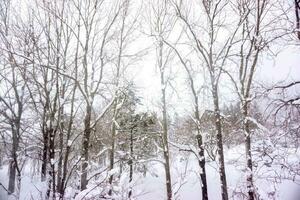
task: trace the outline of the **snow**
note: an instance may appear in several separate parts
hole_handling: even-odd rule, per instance
[[[113,189],[116,200],[121,199],[126,199],[127,192],[132,188],[133,192],[133,199],[138,200],[166,199],[164,164],[155,160],[150,159],[140,163],[147,163],[147,174],[135,173],[133,181],[129,184],[128,171],[124,171],[117,183],[113,185]],[[199,199],[201,195],[201,181],[199,177],[200,174],[198,162],[198,158],[193,154],[189,154],[176,151],[171,154],[171,170],[174,199],[191,200]],[[272,176],[279,173],[283,177],[289,175],[278,165],[272,165],[272,169],[264,164],[265,160],[258,160],[258,155],[255,150],[264,144],[259,142],[253,145],[253,156],[257,163],[261,167],[255,167],[253,172],[255,180],[255,189],[259,192],[261,199],[292,200],[298,200],[295,195],[299,195],[300,186],[291,180],[283,179],[274,183]],[[239,199],[239,195],[246,191],[246,178],[248,171],[245,167],[245,150],[243,144],[229,149],[225,148],[225,163],[228,188],[230,197],[235,196],[235,199]],[[45,193],[47,189],[47,182],[41,183],[39,175],[31,176],[32,170],[32,166],[28,165],[24,169],[22,176],[20,198],[20,200],[40,199]],[[206,166],[209,200],[220,200],[221,198],[218,164],[210,160]],[[98,182],[103,182],[110,175],[115,175],[119,173],[119,168],[115,167],[113,170],[103,172],[98,181],[89,181],[88,189],[81,192],[77,195],[75,199],[80,199],[84,197],[88,199],[98,195],[100,192],[107,191],[107,186],[99,186]],[[293,149],[285,149],[290,154],[285,159],[292,163],[299,162],[299,155],[295,153]],[[0,182],[7,188],[7,172],[8,168],[6,164],[0,171]],[[73,199],[76,190],[68,186],[66,197]],[[11,197],[7,197],[6,192],[0,187],[0,199],[6,199],[11,200],[15,198]],[[283,154],[282,150],[278,150],[274,154]]]
[[[118,103],[116,107],[116,110],[120,110],[122,108],[124,101],[123,101],[119,103]]]
[[[43,199],[43,194],[45,194],[47,189],[47,183],[45,182],[41,182],[40,180],[40,176],[36,176],[32,178],[29,174],[30,174],[30,167],[26,167],[22,176],[21,183],[20,200]],[[0,183],[4,185],[7,189],[8,181],[7,175],[8,173],[8,168],[9,167],[5,166],[0,170]],[[4,189],[0,186],[0,199],[3,200],[14,200],[16,199],[14,195],[12,195],[8,196]]]
[[[270,131],[255,119],[251,117],[246,117],[245,120],[248,120],[255,124],[259,129],[265,131],[267,133]]]
[[[70,147],[71,147],[72,143],[72,140],[68,140],[67,142],[67,146]]]
[[[52,126],[51,125],[51,121],[49,120],[47,120],[46,125],[48,127]]]
[[[114,175],[118,173],[119,169],[118,168],[115,168],[111,169],[108,173],[108,175]]]
[[[191,200],[198,199],[201,194],[201,182],[199,176],[199,166],[196,157],[190,154],[185,160],[182,156],[177,156],[171,163],[172,182],[174,191],[178,190],[175,196],[175,199]],[[231,149],[227,149],[225,154],[226,164],[225,162],[229,194],[233,195],[243,191],[242,186],[245,188],[245,177],[247,173],[244,166],[244,146],[238,146]],[[165,188],[164,171],[162,165],[154,162],[155,163],[151,163],[151,171],[156,171],[156,177],[148,173],[142,183],[136,187],[141,191],[145,191],[145,193],[141,199],[149,200],[156,199],[165,199]],[[275,192],[278,200],[297,200],[292,198],[300,187],[292,181],[283,181],[277,185],[272,184],[264,178],[256,179],[255,185],[258,189],[263,199],[269,199],[271,194]],[[208,162],[206,166],[207,179],[208,183],[209,200],[220,200],[221,198],[219,176],[217,163],[213,162]],[[260,175],[265,173],[262,169],[260,172],[255,171]],[[279,169],[272,169],[273,172]]]

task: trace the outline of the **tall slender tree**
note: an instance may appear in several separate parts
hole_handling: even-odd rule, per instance
[[[158,70],[159,77],[160,83],[160,96],[161,94],[160,103],[160,110],[162,117],[161,126],[161,130],[162,148],[164,160],[165,177],[166,185],[167,199],[170,200],[173,198],[172,186],[171,175],[170,156],[169,143],[169,130],[168,126],[169,121],[168,116],[167,93],[167,89],[169,82],[167,71],[168,66],[169,67],[172,56],[172,52],[170,48],[166,44],[165,46],[164,40],[168,38],[172,29],[174,25],[174,20],[171,16],[169,12],[171,5],[169,1],[154,1],[150,2],[150,6],[149,14],[148,18],[150,26],[150,35],[154,40],[155,47],[156,53],[156,66]]]
[[[224,11],[229,7],[229,1],[212,0],[214,1],[205,0],[198,4],[197,7],[201,11],[202,15],[199,23],[205,24],[204,33],[200,36],[199,31],[189,20],[189,13],[184,12],[184,8],[187,7],[187,2],[180,1],[174,3],[176,14],[181,21],[187,28],[186,33],[193,43],[196,54],[200,57],[209,75],[211,92],[213,101],[215,124],[217,144],[217,150],[219,166],[222,200],[228,200],[228,193],[224,159],[223,144],[223,140],[221,120],[219,92],[219,81],[222,73],[222,69],[228,58],[229,53],[237,31],[241,23],[240,20],[234,28],[233,31],[224,41],[218,41],[220,34],[222,28],[226,26],[225,22],[220,20],[220,19],[226,15]]]
[[[202,199],[204,200],[208,200],[207,182],[205,165],[206,161],[205,160],[205,156],[204,152],[205,152],[202,133],[201,128],[201,121],[199,111],[200,113],[199,106],[199,94],[196,87],[195,82],[195,80],[194,75],[188,60],[185,60],[176,47],[172,45],[166,41],[164,41],[167,45],[171,47],[176,53],[187,74],[189,83],[189,86],[192,94],[193,102],[193,110],[194,114],[192,118],[195,124],[197,133],[196,136],[198,151],[198,161],[200,169],[201,185]]]

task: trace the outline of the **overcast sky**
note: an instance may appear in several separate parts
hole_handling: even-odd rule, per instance
[[[270,87],[275,84],[282,84],[298,80],[300,80],[300,60],[299,47],[289,46],[281,48],[283,49],[275,56],[267,56],[265,54],[263,58],[260,62],[255,75],[256,83],[260,83],[268,87]],[[144,60],[135,74],[135,82],[139,89],[139,93],[142,98],[143,110],[158,110],[160,94],[160,81],[155,66],[155,62],[151,61],[151,57],[147,56]],[[177,74],[176,85],[176,93],[172,87],[168,87],[169,91],[168,102],[171,106],[170,113],[177,112],[182,114],[186,114],[188,110],[191,110],[192,102],[190,101],[190,97],[188,93],[187,83],[184,82],[186,75],[183,70]],[[221,105],[234,99],[235,99],[232,88],[223,87],[221,86],[220,92],[222,96]]]

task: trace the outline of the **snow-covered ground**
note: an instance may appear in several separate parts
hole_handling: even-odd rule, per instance
[[[291,180],[283,179],[289,176],[288,173],[281,167],[274,166],[270,167],[264,164],[265,160],[254,154],[258,164],[255,168],[255,184],[260,195],[260,199],[269,200],[275,199],[278,200],[299,200],[300,186]],[[201,199],[201,193],[198,164],[196,158],[192,155],[182,155],[176,154],[172,159],[171,169],[173,185],[174,199],[183,200],[197,200]],[[165,199],[165,191],[164,172],[163,165],[153,160],[148,166],[148,171],[145,176],[142,174],[137,174],[134,179],[133,190],[134,199],[139,200],[156,200]],[[226,151],[225,157],[226,161],[226,172],[230,197],[232,199],[243,199],[241,195],[245,190],[245,176],[244,159],[243,155],[244,151],[243,146],[237,146]],[[38,200],[42,198],[46,190],[46,184],[39,181],[39,176],[32,177],[28,166],[23,172],[20,196],[20,200]],[[207,173],[209,200],[217,200],[221,199],[218,169],[216,162],[207,162]],[[127,174],[120,178],[119,188],[114,188],[121,194],[115,199],[126,199],[127,193],[129,187]],[[85,196],[87,198],[99,193],[99,189],[92,184],[90,184],[87,190],[77,195],[75,199],[78,200]],[[8,180],[7,165],[0,170],[0,182],[6,187]],[[15,199],[12,195],[9,199],[1,186],[0,191],[0,200]],[[291,154],[291,160],[295,162],[299,162],[297,154]],[[69,189],[66,199],[70,199],[74,192]],[[274,177],[279,177],[280,174],[282,179],[274,179]],[[88,195],[84,195],[88,192]]]
[[[201,191],[200,186],[201,182],[198,175],[199,169],[197,161],[193,155],[191,155],[185,160],[182,156],[177,156],[172,165],[172,178],[175,191],[176,192],[175,199],[190,200],[201,199]],[[265,167],[261,167],[259,170],[257,166],[255,173],[257,178],[255,180],[257,189],[260,195],[260,199],[271,200],[271,199],[282,200],[300,200],[300,196],[296,196],[300,189],[300,185],[290,180],[279,180],[275,183],[271,175],[283,173],[282,169],[277,169]],[[229,193],[231,199],[242,199],[238,192],[244,192],[245,184],[245,176],[244,159],[243,155],[244,151],[243,146],[239,146],[226,151],[225,160],[226,158],[226,171]],[[165,199],[164,171],[162,165],[158,163],[153,165],[153,169],[157,172],[157,177],[148,174],[141,185],[137,186],[136,190],[144,190],[145,194],[140,198],[137,199],[151,200],[156,199]],[[214,162],[208,162],[206,167],[208,186],[209,200],[220,200],[221,198],[219,177],[217,164]],[[182,180],[180,176],[184,177]]]
[[[21,185],[20,197],[18,198],[21,200],[36,200],[42,199],[46,191],[47,186],[46,183],[44,183],[40,182],[40,176],[31,176],[32,172],[31,172],[29,167],[26,167],[23,172],[22,174]],[[8,166],[4,166],[0,171],[0,183],[4,185],[7,189],[8,181]],[[17,196],[13,195],[12,195],[8,197],[6,191],[2,188],[4,187],[0,186],[0,200],[15,200]]]

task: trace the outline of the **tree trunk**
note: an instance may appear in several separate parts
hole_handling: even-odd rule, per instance
[[[2,169],[2,153],[0,151],[0,169]]]
[[[110,156],[109,161],[110,159],[110,164],[109,169],[112,170],[113,170],[114,166],[114,160],[115,144],[116,130],[116,126],[114,120],[115,122],[116,113],[115,113],[116,111],[117,101],[115,101],[114,106],[114,115],[113,119],[114,119],[112,123],[112,141],[111,145]],[[110,195],[112,195],[112,186],[113,178],[113,174],[111,174],[109,178],[110,189],[108,193]]]
[[[166,185],[167,195],[167,199],[170,200],[172,199],[172,187],[171,178],[169,158],[168,134],[168,124],[167,126],[168,121],[167,117],[166,96],[166,84],[165,77],[164,73],[165,67],[163,63],[163,40],[159,41],[159,47],[158,52],[159,50],[158,61],[158,65],[160,72],[160,76],[161,94],[162,114],[163,118],[162,125],[162,137],[163,153],[165,164],[164,162],[165,173]]]
[[[55,199],[56,190],[55,185],[56,185],[55,174],[55,143],[54,145],[55,139],[55,131],[52,127],[48,129],[48,131],[50,136],[49,145],[49,159],[48,163],[50,163],[49,174],[48,188],[46,194],[46,198],[49,199],[51,191],[51,187],[52,189],[52,198]]]
[[[247,169],[247,176],[246,178],[247,184],[248,200],[254,200],[254,193],[253,174],[252,160],[251,147],[251,135],[249,125],[249,120],[247,119],[248,115],[248,102],[244,102],[242,106],[243,120],[244,131],[245,137],[245,144]]]
[[[67,143],[66,149],[63,160],[62,175],[62,177],[59,191],[60,195],[60,199],[63,199],[67,175],[67,170],[69,155],[71,148],[71,144],[69,140],[70,140],[71,133],[73,122],[74,104],[75,96],[77,87],[76,83],[73,89],[71,104],[70,120],[68,124],[67,133],[66,139]],[[76,78],[77,76],[77,71],[76,73]]]
[[[43,147],[42,158],[41,175],[41,180],[43,183],[46,179],[47,162],[48,156],[48,132],[46,131],[42,131],[44,132],[43,135]]]
[[[170,200],[172,199],[172,186],[171,179],[170,166],[169,159],[170,161],[169,155],[168,136],[167,117],[166,103],[165,94],[165,89],[163,86],[162,91],[162,95],[163,111],[163,136],[162,134],[163,142],[163,149],[165,164],[164,163],[165,171],[166,184],[167,194],[167,199]],[[165,81],[163,80],[162,80],[163,82]]]
[[[132,195],[132,185],[131,185],[133,178],[133,130],[131,130],[130,135],[130,156],[129,161],[128,163],[130,168],[129,177],[129,181],[130,189],[128,194],[128,198],[130,199]]]
[[[297,31],[296,31],[298,39],[300,40],[300,2],[299,0],[295,0],[295,7],[296,23],[296,27]]]
[[[208,200],[207,185],[206,172],[205,165],[206,163],[203,143],[203,139],[201,134],[200,125],[199,107],[198,103],[198,99],[196,91],[194,87],[194,83],[192,78],[190,75],[191,86],[192,92],[194,96],[195,104],[195,116],[197,124],[196,123],[197,129],[197,135],[196,137],[199,150],[198,154],[200,159],[199,160],[200,174],[202,185],[201,183],[202,196],[202,200]]]
[[[60,126],[61,127],[59,133],[59,154],[57,172],[57,191],[60,192],[62,181],[62,172],[63,156],[63,134],[64,128],[63,121]],[[62,121],[65,119],[60,118],[61,121],[62,119]]]
[[[222,200],[228,200],[228,196],[227,185],[225,167],[224,158],[223,145],[222,132],[221,121],[219,105],[218,92],[217,86],[214,82],[216,81],[213,79],[212,80],[212,92],[214,104],[214,105],[215,125],[217,133],[216,135],[217,143],[217,149],[219,166],[219,170],[221,187]]]
[[[200,175],[202,184],[201,185],[202,196],[202,200],[208,200],[207,185],[206,175],[205,162],[206,164],[205,158],[203,144],[202,137],[199,133],[197,136],[197,142],[199,150],[199,156],[200,158],[199,162],[200,170]]]
[[[17,188],[16,186],[17,190],[17,194],[16,195],[17,199],[20,199],[21,183],[21,173],[17,172]]]
[[[8,190],[8,194],[11,194],[15,192],[15,191],[16,173],[18,169],[17,157],[18,141],[18,135],[19,135],[17,131],[15,129],[13,124],[12,126],[12,150],[11,159],[9,165],[9,177]],[[19,126],[15,127],[18,129]]]
[[[11,160],[9,164],[9,179],[8,190],[8,194],[10,194],[14,193],[15,189],[15,185],[16,173],[16,168],[14,159],[11,158]]]
[[[165,122],[164,121],[163,141],[163,147],[165,163],[164,165],[165,169],[166,182],[167,194],[167,199],[170,200],[172,199],[172,192],[171,175],[170,170],[169,155],[168,138]],[[165,113],[164,115],[166,115]]]
[[[195,122],[197,129],[197,134],[196,138],[198,146],[199,151],[198,149],[199,161],[198,159],[200,170],[200,174],[202,185],[201,183],[202,195],[202,200],[206,200],[208,199],[207,188],[206,171],[205,166],[206,160],[205,162],[205,157],[203,143],[200,126],[201,120],[200,121],[199,111],[198,96],[197,92],[195,88],[193,76],[192,76],[191,72],[186,63],[183,59],[180,54],[175,47],[166,42],[176,53],[185,69],[188,75],[190,84],[190,88],[194,98],[194,108]]]
[[[51,169],[49,170],[51,170],[49,174],[52,178],[52,188],[53,194],[52,192],[53,198],[54,200],[55,198],[56,191],[55,184],[56,186],[55,171],[55,131],[53,128],[50,132],[50,144],[49,148],[50,150],[49,154],[50,160],[50,165]]]
[[[81,158],[82,160],[81,179],[81,190],[85,190],[88,182],[87,181],[87,171],[89,156],[89,144],[91,129],[90,125],[91,117],[91,105],[87,105],[86,110],[86,114],[84,122],[85,124],[85,128],[83,138],[83,146]]]
[[[70,149],[69,143],[68,145],[67,143],[66,151],[63,163],[62,176],[62,178],[59,191],[60,195],[60,199],[63,199],[65,186],[67,174],[67,168],[68,160]]]

